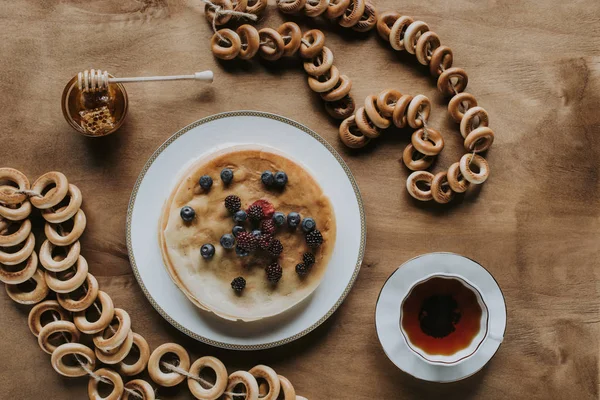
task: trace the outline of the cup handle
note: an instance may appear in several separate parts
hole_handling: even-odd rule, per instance
[[[499,335],[492,333],[488,331],[487,337],[499,343],[502,343],[504,339],[503,335]]]

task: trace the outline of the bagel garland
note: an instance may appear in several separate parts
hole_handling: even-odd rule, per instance
[[[186,380],[193,398],[204,400],[239,397],[232,391],[241,381],[248,389],[247,399],[258,399],[258,383],[255,377],[268,376],[271,398],[278,398],[281,390],[286,400],[295,392],[289,381],[268,367],[260,365],[253,368],[254,374],[239,371],[229,376],[226,368],[218,358],[205,356],[191,364],[187,350],[174,343],[163,344],[151,353],[149,345],[143,337],[131,330],[131,318],[126,311],[115,307],[109,295],[99,289],[98,281],[88,270],[88,264],[82,255],[79,240],[85,228],[85,223],[77,228],[77,217],[85,219],[85,215],[81,209],[82,197],[78,187],[68,183],[66,176],[58,172],[46,173],[31,186],[23,173],[10,168],[0,168],[0,181],[10,183],[0,187],[0,281],[5,283],[7,295],[20,304],[33,305],[28,315],[28,325],[42,350],[51,355],[51,364],[57,373],[67,377],[89,376],[88,395],[90,399],[155,399],[155,392],[150,383],[140,379],[124,382],[123,377],[132,377],[148,369],[151,379],[160,386],[173,386]],[[34,250],[35,238],[31,230],[30,212],[33,198],[37,199],[35,206],[46,221],[46,232],[52,232],[42,244],[39,258]],[[204,368],[213,369],[217,378],[214,383],[199,377]],[[179,360],[178,365],[164,364],[161,359],[168,353],[176,353]],[[113,390],[104,398],[98,392],[99,382],[111,385]],[[92,347],[79,343],[80,335],[93,335]],[[61,223],[74,219],[72,232],[65,232]],[[51,291],[55,291],[57,300],[45,299]],[[129,354],[137,355],[134,362],[124,361]],[[88,320],[90,312],[100,315],[94,320]],[[164,373],[159,367],[165,367],[171,371]],[[32,290],[21,285],[35,285]],[[100,362],[106,366],[95,369]],[[77,362],[66,362],[69,357]]]

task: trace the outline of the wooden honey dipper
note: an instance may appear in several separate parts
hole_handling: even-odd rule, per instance
[[[92,69],[77,73],[77,77],[79,90],[85,92],[101,90],[107,89],[109,83],[120,83],[133,82],[156,81],[185,80],[193,80],[206,81],[210,83],[213,81],[213,72],[209,70],[197,72],[191,75],[158,76],[138,77],[125,77],[123,78],[109,77],[108,72],[106,71]]]

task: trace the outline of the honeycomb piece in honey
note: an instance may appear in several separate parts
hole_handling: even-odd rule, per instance
[[[80,111],[81,121],[81,125],[84,130],[91,135],[95,135],[100,136],[108,132],[114,128],[115,121],[107,105],[93,109]]]

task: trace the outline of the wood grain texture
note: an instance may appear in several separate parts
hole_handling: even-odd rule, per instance
[[[409,132],[391,130],[362,152],[347,151],[337,138],[337,125],[325,115],[320,98],[309,90],[299,59],[280,62],[220,63],[209,52],[210,30],[199,1],[135,0],[12,0],[3,0],[0,18],[0,164],[20,169],[32,179],[49,170],[60,170],[82,189],[89,226],[82,240],[82,250],[103,289],[133,316],[134,329],[147,338],[152,348],[170,340],[186,345],[194,358],[207,354],[219,356],[231,370],[266,363],[292,380],[299,393],[311,399],[595,399],[599,398],[600,313],[600,4],[597,0],[417,1],[378,0],[378,10],[396,10],[426,21],[454,51],[456,64],[469,72],[469,89],[488,113],[497,139],[488,156],[492,176],[480,190],[444,207],[414,202],[403,188],[408,172],[399,162]],[[337,148],[352,169],[364,196],[368,225],[368,244],[363,269],[348,299],[329,321],[308,336],[283,348],[251,353],[226,352],[190,340],[163,320],[146,301],[130,270],[125,243],[125,215],[131,190],[144,162],[160,144],[181,127],[212,113],[242,109],[255,109],[285,115],[314,129]],[[446,385],[426,384],[403,374],[388,361],[378,343],[374,325],[375,300],[388,275],[409,258],[430,251],[453,251],[477,260],[493,273],[505,293],[508,309],[508,326],[505,342],[492,362],[480,373],[463,382]],[[462,139],[428,73],[405,53],[395,53],[374,35],[357,35],[321,20],[293,17],[303,28],[318,27],[325,31],[338,68],[353,80],[353,94],[360,103],[367,95],[392,87],[411,94],[423,93],[433,100],[431,123],[443,133],[447,144],[433,172],[446,168],[462,155]],[[121,76],[176,74],[213,68],[216,81],[211,85],[183,83],[129,84],[130,113],[124,127],[116,134],[96,141],[76,134],[62,118],[59,99],[64,85],[76,72],[95,66]],[[87,380],[58,377],[28,329],[26,319],[28,308],[17,306],[5,294],[0,294],[0,399],[85,399]],[[186,386],[159,390],[160,399],[190,399]],[[272,4],[258,26],[277,26],[283,19]]]

